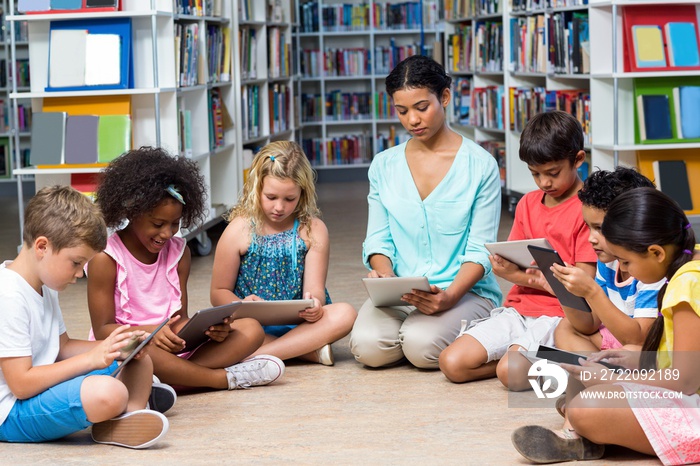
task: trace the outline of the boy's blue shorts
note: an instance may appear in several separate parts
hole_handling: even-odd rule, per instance
[[[55,440],[89,427],[92,423],[88,420],[81,401],[80,392],[82,383],[86,377],[94,375],[109,375],[117,368],[118,364],[115,360],[110,366],[69,380],[61,383],[29,399],[16,401],[7,418],[0,426],[0,441],[11,442],[41,442]]]

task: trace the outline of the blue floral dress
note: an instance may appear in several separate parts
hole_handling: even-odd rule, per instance
[[[243,298],[249,295],[254,294],[265,300],[280,300],[303,299],[303,279],[306,254],[308,250],[307,245],[299,235],[299,223],[298,218],[290,230],[270,235],[260,236],[253,232],[251,242],[247,252],[242,256],[235,287],[233,291],[236,296]],[[292,329],[295,325],[282,325],[280,326],[264,326],[265,332],[279,337]],[[326,289],[325,296],[326,304],[332,303]]]

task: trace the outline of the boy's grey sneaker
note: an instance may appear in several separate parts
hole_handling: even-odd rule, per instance
[[[270,355],[260,355],[226,368],[229,390],[266,385],[275,381],[283,375],[285,366],[283,362],[277,357]]]
[[[92,437],[95,442],[120,446],[136,449],[146,448],[154,444],[168,432],[169,423],[166,417],[162,414],[152,410],[138,410],[123,414],[115,418],[102,422],[97,423],[92,426]]]
[[[164,413],[174,406],[177,399],[176,391],[169,385],[159,382],[155,382],[155,376],[148,402],[148,408],[159,412]]]

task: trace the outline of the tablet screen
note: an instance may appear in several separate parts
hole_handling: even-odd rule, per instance
[[[565,265],[559,254],[555,250],[529,245],[528,248],[534,258],[545,278],[554,292],[557,298],[563,306],[565,306],[587,312],[591,312],[590,307],[585,299],[575,295],[567,290],[565,286],[556,278],[550,269],[553,264]]]
[[[116,377],[120,372],[125,365],[132,360],[145,345],[147,345],[162,327],[169,322],[169,318],[166,319],[143,340],[123,361],[112,373],[111,376]],[[134,330],[138,330],[138,326],[137,328]]]

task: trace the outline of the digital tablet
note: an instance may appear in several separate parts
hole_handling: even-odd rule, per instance
[[[411,293],[413,289],[425,291],[430,291],[430,285],[427,277],[388,277],[384,278],[363,278],[363,283],[373,304],[378,307],[391,306],[406,306],[410,304],[400,299],[404,294]]]
[[[236,319],[241,318],[251,318],[255,319],[262,325],[290,325],[302,323],[305,320],[299,316],[299,312],[305,309],[313,306],[314,301],[311,299],[300,299],[296,300],[281,300],[259,301],[242,301],[232,316]]]
[[[543,345],[540,345],[535,356],[538,358],[558,363],[562,363],[580,366],[579,359],[580,358],[586,359],[586,356]],[[626,370],[621,366],[615,365],[604,361],[599,361],[600,364],[614,370]]]
[[[591,312],[591,309],[587,302],[584,298],[575,295],[567,290],[565,286],[556,278],[550,269],[553,264],[565,265],[563,261],[557,252],[550,248],[545,248],[529,245],[528,248],[538,265],[540,270],[551,287],[560,303],[565,306],[587,312]]]
[[[231,317],[234,312],[241,304],[238,300],[229,304],[224,305],[201,310],[196,312],[179,331],[176,335],[185,341],[186,345],[179,353],[195,350],[200,345],[210,339],[205,333],[211,326],[221,324],[227,317]]]
[[[169,319],[170,318],[166,319],[140,342],[137,347],[133,349],[130,353],[122,362],[110,375],[117,378],[118,375],[125,366],[127,364],[142,350],[144,346],[148,344],[156,334],[164,325],[168,323]],[[139,327],[134,327],[132,331],[137,331]]]
[[[492,255],[498,255],[511,262],[523,269],[537,267],[532,264],[533,258],[527,247],[530,245],[551,249],[551,246],[545,238],[540,238],[536,239],[518,240],[483,244]]]

